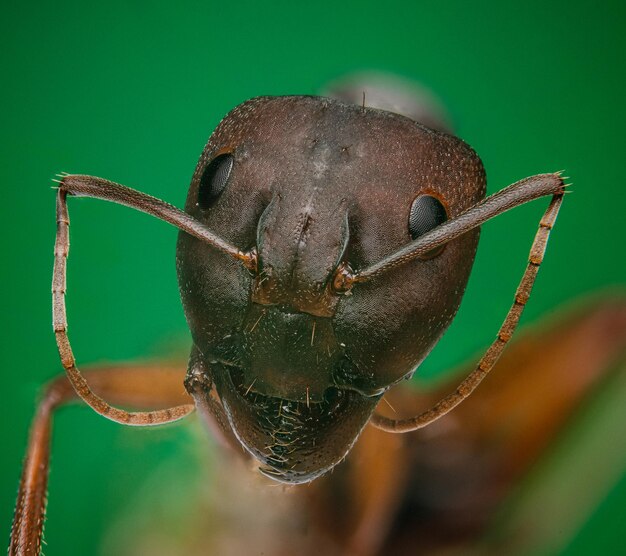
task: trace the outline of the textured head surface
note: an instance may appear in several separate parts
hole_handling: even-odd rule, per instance
[[[424,193],[438,198],[450,219],[485,197],[485,175],[479,157],[458,138],[426,128],[402,116],[320,97],[257,97],[237,107],[219,124],[202,154],[191,183],[185,210],[242,250],[258,249],[257,275],[183,232],[179,237],[177,263],[181,295],[194,342],[211,371],[233,429],[246,448],[285,480],[308,480],[330,468],[345,456],[386,388],[413,372],[439,339],[458,309],[474,258],[479,230],[465,234],[431,257],[412,261],[364,284],[357,284],[348,295],[338,295],[328,286],[339,264],[346,263],[356,271],[374,263],[410,242],[409,215],[414,199]],[[233,159],[226,184],[209,205],[202,200],[212,160],[228,152]]]

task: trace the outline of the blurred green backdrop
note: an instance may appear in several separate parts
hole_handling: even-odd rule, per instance
[[[626,283],[623,168],[626,121],[626,4],[622,2],[525,2],[521,8],[500,2],[360,2],[314,2],[298,7],[297,2],[110,2],[87,5],[83,2],[4,3],[0,27],[2,130],[0,152],[5,200],[2,205],[3,302],[0,494],[0,524],[7,538],[29,423],[41,384],[61,370],[50,326],[50,281],[54,235],[54,196],[50,180],[57,171],[94,174],[127,184],[182,206],[195,161],[211,131],[226,112],[244,99],[263,94],[314,94],[328,81],[353,70],[382,69],[421,81],[441,96],[453,115],[459,135],[475,147],[487,167],[490,193],[529,174],[565,169],[575,185],[566,200],[524,322],[531,323],[568,300],[603,287]],[[71,202],[72,230],[68,306],[72,339],[79,363],[136,359],[186,345],[187,333],[178,298],[174,265],[175,230],[153,219],[100,201]],[[77,407],[62,411],[55,423],[46,554],[96,554],[108,522],[133,498],[141,479],[165,459],[193,467],[196,435],[183,426],[153,431],[126,430]],[[425,364],[422,372],[430,376],[473,355],[491,339],[510,302],[544,203],[538,202],[485,225],[476,265],[460,315],[442,344]],[[568,554],[622,546],[626,480],[621,480],[572,542]]]

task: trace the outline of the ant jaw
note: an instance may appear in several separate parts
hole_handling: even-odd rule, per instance
[[[275,481],[292,484],[307,483],[325,474],[344,459],[370,418],[380,398],[366,398],[356,392],[329,387],[322,400],[317,402],[293,401],[262,395],[243,385],[236,384],[238,372],[231,373],[229,369],[215,367],[214,372],[217,390],[228,425],[241,446],[258,461],[258,469],[265,476]]]

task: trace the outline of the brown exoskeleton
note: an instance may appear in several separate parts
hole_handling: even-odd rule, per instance
[[[515,329],[527,301],[566,187],[559,173],[530,176],[485,199],[485,174],[479,157],[461,139],[425,127],[401,115],[318,97],[258,97],[235,108],[214,131],[194,172],[184,212],[153,197],[103,179],[84,175],[63,175],[58,187],[53,304],[53,323],[61,359],[73,389],[63,380],[52,384],[40,406],[32,430],[11,538],[10,554],[39,554],[45,502],[51,411],[62,402],[77,395],[97,412],[115,422],[142,427],[180,420],[196,408],[231,446],[241,446],[260,463],[259,471],[286,484],[313,481],[343,460],[367,422],[392,433],[419,429],[450,411],[472,392],[496,362]],[[65,310],[65,281],[69,239],[68,196],[89,196],[116,202],[156,216],[180,229],[176,260],[182,301],[193,341],[185,384],[189,396],[180,394],[180,376],[174,371],[149,367],[116,369],[84,376],[78,371],[67,334]],[[515,299],[493,344],[457,389],[414,418],[393,420],[374,413],[383,394],[398,381],[411,376],[448,327],[460,304],[474,259],[481,224],[504,211],[548,194],[553,197],[540,223]],[[171,404],[169,409],[129,412],[116,405],[147,408]]]

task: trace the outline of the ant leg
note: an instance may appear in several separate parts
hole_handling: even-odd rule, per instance
[[[362,466],[364,475],[374,455],[361,456],[361,444],[369,442],[366,432],[376,432],[375,443],[386,437],[404,442],[394,456],[390,473],[370,474],[383,482],[396,472],[403,457],[409,467],[397,492],[400,500],[419,498],[419,512],[403,515],[402,526],[395,522],[393,537],[388,537],[377,553],[391,553],[389,543],[396,548],[395,539],[413,539],[405,545],[405,554],[417,553],[425,546],[437,554],[453,548],[458,554],[479,542],[481,553],[505,553],[528,554],[546,552],[557,553],[616,482],[625,468],[626,440],[621,427],[626,389],[626,292],[613,291],[570,302],[516,334],[498,362],[498,367],[467,400],[432,426],[409,435],[390,434],[368,426],[344,464],[331,477],[337,482],[345,467]],[[474,369],[475,362],[459,367],[432,389],[394,388],[387,393],[392,408],[378,408],[388,416],[413,415],[416,407],[428,407],[449,393]],[[525,478],[539,461],[546,472],[528,482]],[[354,498],[361,500],[370,485],[365,478]],[[338,505],[359,513],[360,507],[349,500]],[[553,440],[560,440],[565,432],[569,440],[554,450]],[[554,510],[569,503],[568,512]],[[344,493],[333,482],[333,493]],[[523,491],[516,492],[523,478]],[[338,504],[334,497],[329,504]]]
[[[42,532],[45,516],[52,416],[55,409],[66,403],[77,399],[77,394],[64,374],[55,379],[48,385],[40,402],[32,425],[18,493],[8,556],[36,556],[40,554]],[[183,386],[185,367],[163,366],[146,364],[115,367],[102,367],[85,372],[96,391],[122,405],[130,405],[141,408],[188,403],[190,399]]]
[[[157,411],[141,412],[130,412],[113,407],[102,398],[93,392],[85,379],[76,366],[75,360],[67,333],[67,322],[65,302],[66,282],[66,264],[69,251],[69,217],[66,201],[67,192],[63,189],[59,189],[57,200],[57,229],[52,289],[53,303],[53,325],[57,344],[62,364],[71,383],[79,397],[100,415],[119,423],[140,426],[162,424],[183,418],[194,410],[194,404],[186,404]]]
[[[524,308],[528,300],[540,266],[542,262],[550,232],[556,220],[563,196],[563,192],[553,196],[549,206],[543,216],[531,248],[528,263],[517,290],[514,301],[501,327],[495,340],[485,353],[475,368],[453,393],[443,398],[428,410],[412,418],[396,420],[384,417],[378,414],[372,416],[370,423],[376,427],[389,432],[401,433],[413,431],[426,426],[449,412],[471,394],[494,366],[513,334],[518,324]]]

